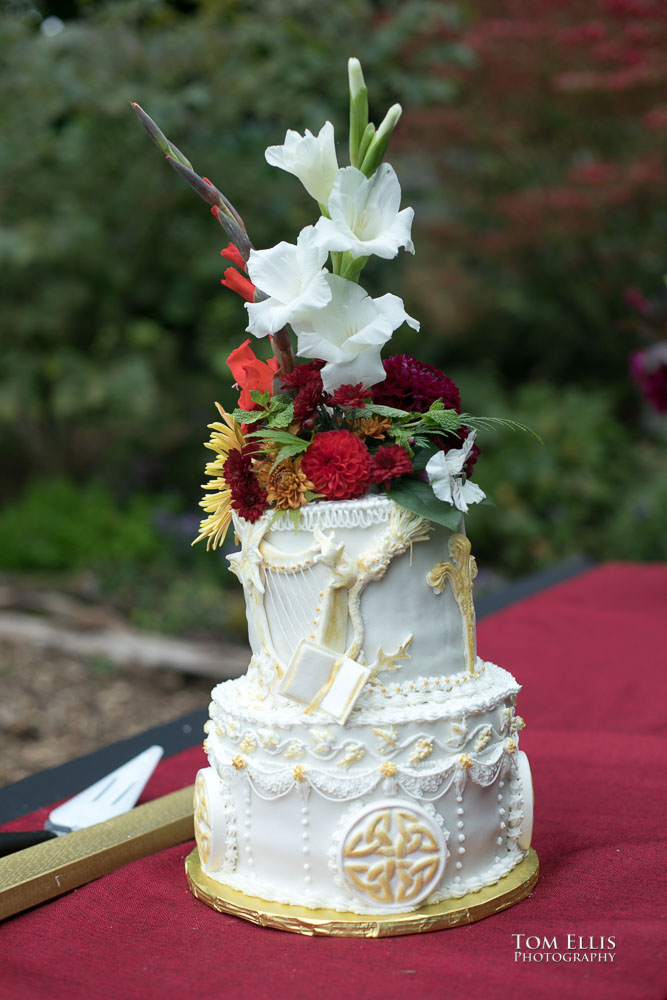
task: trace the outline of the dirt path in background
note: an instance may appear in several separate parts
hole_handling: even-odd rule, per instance
[[[61,653],[44,651],[27,644],[4,641],[0,643],[0,786],[59,764],[207,705],[213,683],[210,678],[183,675],[173,670],[122,667],[114,668],[105,663],[98,667]]]

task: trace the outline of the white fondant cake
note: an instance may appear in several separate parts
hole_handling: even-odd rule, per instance
[[[432,524],[382,495],[352,501],[311,503],[303,507],[298,531],[286,515],[265,514],[253,524],[234,518],[240,550],[228,559],[244,586],[252,659],[246,677],[220,684],[213,690],[205,745],[210,766],[198,774],[195,797],[195,827],[202,866],[211,879],[265,900],[364,914],[405,912],[495,883],[522,859],[530,843],[532,790],[526,756],[518,752],[518,734],[524,723],[514,712],[519,686],[509,673],[476,657],[472,583],[476,570],[466,535]]]

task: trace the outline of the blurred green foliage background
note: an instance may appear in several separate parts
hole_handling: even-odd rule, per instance
[[[0,16],[0,131],[2,358],[0,373],[0,569],[48,573],[91,571],[139,621],[182,630],[218,616],[216,591],[227,578],[220,557],[191,552],[205,455],[201,446],[217,400],[230,407],[236,400],[225,358],[246,336],[243,303],[222,286],[224,235],[203,205],[168,167],[138,125],[128,103],[134,99],[241,211],[256,247],[271,246],[314,220],[314,205],[295,179],[266,165],[264,148],[282,142],[286,128],[317,130],[327,117],[336,127],[342,163],[346,161],[348,55],[362,58],[375,122],[395,100],[405,113],[388,153],[403,185],[404,203],[414,205],[416,257],[369,265],[363,283],[373,293],[394,289],[423,326],[391,345],[439,365],[460,382],[465,410],[523,420],[542,434],[544,447],[513,435],[480,435],[483,454],[475,478],[498,505],[473,512],[469,525],[480,564],[514,576],[583,552],[599,559],[666,559],[667,474],[665,420],[648,412],[628,375],[628,354],[642,344],[643,331],[623,293],[631,286],[658,297],[667,263],[665,51],[667,16],[660,2],[538,0],[527,12],[509,0],[451,4],[421,0],[244,0],[110,0],[95,2],[12,2]]]

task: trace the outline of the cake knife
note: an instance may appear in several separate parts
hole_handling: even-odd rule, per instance
[[[0,857],[31,847],[46,840],[106,821],[131,809],[137,801],[164,752],[161,746],[153,745],[69,800],[52,810],[41,830],[0,832]]]

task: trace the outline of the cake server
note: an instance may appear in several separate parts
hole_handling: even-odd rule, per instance
[[[42,830],[14,832],[0,832],[0,857],[22,850],[52,838],[104,822],[133,808],[164,752],[161,746],[153,745],[69,800],[55,808],[49,815]]]

